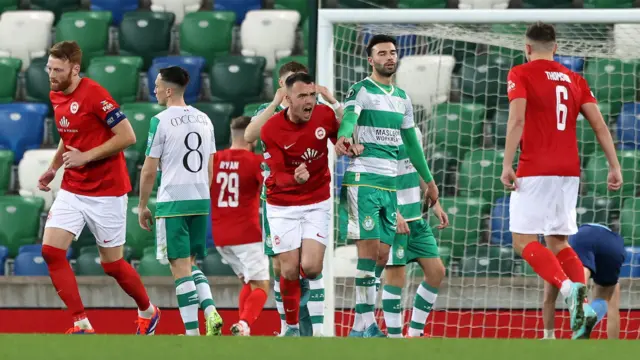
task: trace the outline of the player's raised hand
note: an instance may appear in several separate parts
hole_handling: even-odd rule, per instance
[[[84,165],[89,162],[89,158],[88,158],[87,154],[82,152],[77,149],[67,145],[66,147],[69,151],[63,153],[63,160],[65,168],[69,168],[80,167]]]
[[[139,206],[138,211],[139,224],[143,230],[151,231],[151,227],[153,224],[153,217],[151,211],[147,208],[149,207],[140,208]]]
[[[321,95],[324,101],[330,104],[333,104],[337,102],[335,98],[331,93],[325,86],[317,85],[316,86],[316,92]]]
[[[503,184],[507,189],[512,190],[517,190],[518,187],[516,174],[511,166],[507,167],[504,167],[500,179]]]
[[[349,152],[350,144],[345,137],[341,137],[339,138],[338,138],[335,144],[335,150],[337,155],[340,156],[345,155],[349,155]]]
[[[410,230],[407,221],[401,215],[398,211],[397,214],[396,218],[397,224],[396,233],[399,234],[410,234]]]
[[[56,172],[54,169],[48,169],[48,170],[44,172],[38,180],[38,188],[39,190],[47,192],[51,190],[48,185],[49,185],[51,181],[55,178]]]
[[[439,219],[440,223],[437,227],[437,229],[443,229],[449,226],[449,221],[448,216],[444,210],[438,200],[433,206],[432,209],[435,216]]]
[[[274,103],[276,107],[277,106],[281,105],[286,95],[286,89],[282,88],[278,88],[276,92],[275,93],[274,98],[272,102],[273,105]]]
[[[298,184],[304,184],[309,179],[310,175],[305,163],[301,163],[295,170],[294,175],[295,179]]]
[[[612,191],[616,191],[620,189],[623,184],[623,180],[620,168],[610,168],[609,171],[607,179],[608,190]]]
[[[439,198],[439,190],[437,186],[433,180],[428,183],[427,184],[427,188],[425,192],[425,201],[428,207],[430,208],[436,204]]]

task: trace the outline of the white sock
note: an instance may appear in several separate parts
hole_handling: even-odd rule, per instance
[[[192,276],[194,280],[196,286],[196,290],[198,295],[200,306],[203,310],[206,317],[216,310],[212,295],[210,286],[206,277],[198,267],[192,266]]]
[[[284,306],[281,298],[280,287],[279,277],[276,277],[274,283],[274,290],[276,305],[277,310],[280,318],[281,326],[280,333],[281,335],[285,333],[286,332],[287,324],[286,325]]]
[[[312,324],[313,332],[314,336],[322,336],[324,318],[325,292],[322,274],[314,279],[309,279],[310,293],[310,298],[307,304],[307,306]]]
[[[144,310],[138,309],[138,313],[139,317],[147,319],[151,319],[153,316],[155,308],[153,304],[149,304],[151,305],[146,309]]]
[[[569,280],[564,280],[561,285],[560,292],[564,298],[566,298],[570,296],[571,292],[571,287],[573,283]]]
[[[544,329],[544,335],[543,339],[555,339],[555,333],[554,329]]]
[[[93,329],[92,326],[89,321],[88,318],[84,318],[80,320],[74,322],[74,327],[78,327],[82,329]]]

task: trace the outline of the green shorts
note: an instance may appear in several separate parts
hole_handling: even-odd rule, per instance
[[[343,186],[341,190],[339,220],[340,232],[342,240],[372,240],[377,239],[389,245],[393,245],[396,229],[397,196],[395,191],[386,190],[365,186]]]
[[[156,240],[157,260],[190,258],[192,256],[203,258],[207,255],[206,242],[208,215],[192,215],[190,216],[180,216],[161,218],[156,218]]]
[[[420,258],[439,258],[439,252],[436,240],[428,223],[424,219],[421,219],[408,222],[410,234],[396,234],[394,243],[391,248],[389,258],[387,265],[405,265]]]
[[[265,200],[261,200],[261,208],[262,212],[261,215],[262,233],[263,237],[264,251],[265,255],[271,257],[275,255],[274,250],[273,252],[272,246],[270,228],[267,218],[267,209]]]

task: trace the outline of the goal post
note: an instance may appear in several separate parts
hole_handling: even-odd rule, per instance
[[[543,283],[520,257],[513,253],[508,225],[508,195],[499,182],[508,114],[507,73],[511,67],[526,62],[523,51],[524,32],[528,24],[539,21],[556,25],[559,47],[557,60],[586,78],[613,133],[622,163],[626,187],[618,194],[606,191],[606,160],[588,123],[580,117],[577,128],[583,173],[577,211],[579,224],[599,221],[623,235],[628,250],[621,281],[622,338],[639,338],[640,316],[640,197],[636,197],[636,184],[640,184],[640,107],[635,105],[640,65],[640,9],[510,9],[506,10],[410,9],[319,9],[318,14],[316,72],[317,82],[327,87],[342,103],[349,87],[371,73],[364,49],[370,36],[380,33],[395,36],[398,42],[399,66],[394,81],[412,97],[416,124],[422,130],[426,157],[440,189],[442,203],[450,218],[449,229],[434,231],[447,272],[426,329],[434,336],[457,337],[535,338],[541,336]],[[334,219],[331,237],[333,246],[327,247],[324,276],[326,289],[325,335],[347,336],[352,324],[355,301],[355,246],[341,240],[337,224],[339,179],[344,168],[344,159],[338,159],[329,151],[334,185],[332,215]],[[407,266],[407,279],[402,302],[407,322],[416,289],[422,280],[422,271],[414,264]],[[556,336],[570,336],[564,304],[557,300]],[[595,336],[605,336],[604,326],[599,326]],[[380,298],[376,307],[381,320]],[[434,220],[425,214],[430,224]]]

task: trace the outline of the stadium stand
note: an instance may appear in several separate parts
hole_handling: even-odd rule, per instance
[[[2,196],[0,199],[0,244],[7,247],[9,252],[9,257],[15,257],[18,253],[19,248],[23,245],[33,244],[37,242],[40,225],[40,215],[44,206],[44,200],[40,198],[15,196]]]
[[[0,103],[6,103],[14,101],[16,95],[17,89],[18,78],[22,64],[22,60],[14,58],[2,57],[0,60],[0,78],[4,80],[0,86]]]
[[[262,5],[262,0],[247,0],[243,1],[229,0],[216,0],[214,3],[214,10],[225,11],[233,11],[236,15],[236,24],[241,24],[249,11],[261,9]]]
[[[33,10],[42,10],[54,12],[53,13],[55,17],[55,22],[59,22],[58,21],[64,13],[74,11],[79,9],[82,4],[82,0],[30,0],[30,8]]]
[[[9,11],[3,12],[0,16],[0,56],[17,58],[22,60],[22,70],[26,70],[30,63],[31,59],[45,55],[48,47],[51,41],[51,30],[54,19],[54,14],[49,11],[44,11],[30,10],[28,11]],[[17,37],[16,34],[22,34]]]
[[[48,112],[48,106],[44,104],[34,103],[10,103],[0,105],[0,128],[2,128],[2,132],[0,132],[0,149],[10,149],[14,154],[14,162],[17,163],[21,160],[25,151],[39,148],[43,142],[45,117]]]
[[[175,24],[181,24],[186,14],[197,11],[201,8],[202,4],[202,0],[151,0],[151,5],[150,7],[152,11],[161,12],[167,12],[175,14]]]
[[[14,275],[19,276],[48,276],[49,274],[47,266],[41,254],[32,252],[25,252],[19,254],[14,261]]]
[[[154,57],[169,55],[171,36],[171,30],[175,20],[175,14],[168,12],[160,12],[138,11],[125,13],[122,21],[119,27],[119,51],[121,55],[132,55],[142,57],[144,61],[143,68],[145,71],[150,66]]]
[[[99,83],[108,90],[114,100],[120,104],[128,102],[135,102],[138,96],[139,85],[140,83],[139,74],[143,67],[144,60],[140,57],[136,56],[104,56],[93,59],[87,70],[86,75]]]
[[[18,167],[19,195],[26,197],[36,197],[41,198],[45,201],[44,211],[48,211],[52,204],[61,186],[62,179],[64,172],[64,168],[61,168],[54,179],[49,185],[52,191],[46,192],[38,190],[38,179],[48,168],[55,154],[56,150],[52,149],[37,149],[26,151]]]
[[[147,75],[148,81],[149,97],[151,102],[157,102],[157,99],[154,93],[155,81],[160,69],[171,66],[179,66],[186,70],[189,74],[190,79],[185,91],[184,97],[187,104],[191,104],[196,102],[200,94],[201,86],[201,75],[205,66],[205,58],[194,56],[169,56],[165,57],[158,57],[154,58]]]
[[[91,10],[96,11],[108,11],[112,13],[112,24],[119,25],[125,13],[137,10],[139,6],[139,0],[91,0]]]
[[[112,21],[112,13],[107,11],[78,11],[64,13],[56,26],[55,41],[58,42],[68,40],[72,40],[77,42],[83,51],[82,64],[82,70],[86,70],[93,58],[105,55],[109,45],[109,26]]]
[[[261,10],[248,12],[242,24],[241,29],[242,56],[260,56],[266,58],[266,70],[273,70],[278,59],[291,55],[295,42],[295,31],[300,21],[300,14],[292,10]]]
[[[187,14],[180,26],[179,36],[180,50],[180,55],[188,55],[201,56],[206,59],[206,65],[205,69],[208,73],[210,67],[213,63],[214,58],[227,55],[230,53],[232,46],[233,30],[236,19],[236,13],[229,11],[199,11]]]

